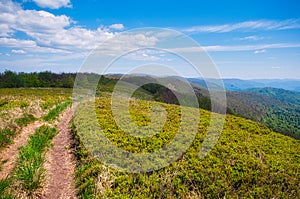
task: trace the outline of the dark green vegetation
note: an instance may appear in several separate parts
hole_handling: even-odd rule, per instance
[[[36,73],[17,73],[10,71],[5,71],[4,73],[0,73],[0,88],[10,88],[31,87],[53,87],[68,88],[72,88],[74,83],[74,81],[76,74],[55,74],[48,71]]]
[[[249,120],[234,116],[227,116],[223,132],[214,149],[205,158],[200,159],[198,155],[206,133],[209,122],[210,112],[201,110],[200,124],[196,137],[188,151],[167,167],[157,171],[135,174],[121,172],[104,165],[92,157],[83,145],[76,131],[76,127],[73,127],[74,131],[76,153],[78,161],[76,177],[76,184],[80,198],[209,198],[297,198],[300,194],[299,190],[300,176],[299,172],[300,162],[300,141],[274,132],[267,127]],[[110,110],[110,98],[98,98],[96,102],[98,121],[109,139],[117,146],[132,152],[150,152],[162,147],[172,139],[178,127],[178,120],[180,113],[180,106],[164,104],[168,114],[168,126],[150,138],[137,138],[129,136],[116,125]],[[148,122],[148,107],[156,102],[150,102],[135,100],[130,111],[133,115],[133,120],[142,125]]]
[[[72,101],[68,101],[66,102],[65,102],[56,106],[54,109],[50,110],[48,114],[43,117],[43,118],[45,121],[49,121],[53,120],[64,110],[71,104],[72,104]]]
[[[282,89],[273,88],[269,87],[265,87],[267,88],[255,88],[244,91],[247,92],[256,93],[258,94],[269,97],[274,99],[293,104],[300,104],[300,93],[298,93]]]
[[[51,128],[47,126],[42,126],[36,130],[34,134],[30,136],[30,139],[26,145],[21,147],[19,151],[18,161],[16,166],[11,177],[7,179],[0,181],[0,190],[1,198],[7,198],[12,197],[12,193],[25,192],[27,196],[31,196],[34,191],[41,186],[41,184],[45,176],[45,170],[43,167],[45,160],[45,150],[51,146],[51,139],[55,136],[57,132],[55,128]]]

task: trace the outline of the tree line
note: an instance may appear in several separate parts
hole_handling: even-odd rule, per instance
[[[66,73],[56,74],[49,71],[38,72],[28,73],[21,72],[19,73],[7,70],[6,72],[0,73],[0,88],[10,88],[31,87],[55,87],[72,88],[74,84],[74,82],[76,75],[75,73]]]

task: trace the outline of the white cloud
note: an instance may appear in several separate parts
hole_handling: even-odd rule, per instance
[[[47,53],[70,53],[70,51],[69,51],[58,49],[47,47],[42,47],[37,45],[35,41],[29,40],[24,40],[12,38],[0,38],[0,46],[2,46],[8,48],[17,48],[22,49],[27,52]]]
[[[300,23],[298,19],[289,19],[280,21],[272,20],[264,20],[250,21],[246,21],[238,23],[226,24],[217,25],[199,26],[195,26],[188,28],[182,30],[185,32],[198,32],[219,33],[224,33],[234,31],[243,31],[264,30],[281,30],[292,29],[296,29],[300,28]]]
[[[165,52],[160,50],[156,50],[144,49],[143,50],[139,50],[131,52],[122,57],[123,58],[130,60],[150,61],[161,61],[166,60],[160,55],[165,55]]]
[[[265,38],[263,37],[256,36],[252,35],[254,36],[247,36],[242,38],[238,38],[238,40],[247,40],[252,41],[250,40],[255,41],[262,40]]]
[[[14,49],[10,51],[13,53],[18,54],[25,54],[27,52],[23,50],[16,50]]]
[[[55,15],[49,12],[32,10],[25,10],[18,4],[11,1],[0,1],[0,25],[4,27],[0,32],[1,36],[4,36],[1,39],[0,45],[7,47],[24,49],[28,52],[38,51],[43,52],[51,52],[55,53],[60,52],[74,52],[89,51],[95,48],[108,39],[118,34],[111,29],[114,28],[114,30],[124,28],[123,24],[114,24],[109,27],[101,26],[95,30],[84,28],[76,25],[71,18],[65,15]],[[144,45],[151,44],[156,42],[156,38],[150,36],[146,36],[141,34],[136,35],[122,36],[117,39],[123,40],[123,48],[131,44],[129,43],[135,43],[139,45]],[[30,39],[25,40],[13,39],[13,37],[15,32],[22,32],[29,36]],[[22,47],[23,42],[27,43]],[[35,49],[29,49],[30,47]]]
[[[254,54],[257,54],[266,53],[266,49],[262,49],[260,50],[256,50],[255,49]]]
[[[13,30],[11,30],[7,24],[0,24],[0,36],[2,37],[6,37],[10,36],[13,32]]]
[[[9,1],[0,2],[0,12],[1,32],[0,32],[2,36],[12,36],[12,33],[19,31],[25,32],[27,35],[32,36],[36,33],[46,34],[47,33],[55,33],[57,30],[62,29],[71,25],[72,21],[70,18],[65,15],[56,16],[51,13],[44,11],[28,10],[24,10],[16,3]],[[1,29],[4,28],[4,30]]]
[[[113,24],[109,26],[110,29],[121,30],[125,29],[124,28],[124,25],[122,24]]]
[[[26,48],[32,48],[36,47],[36,43],[34,41],[28,40],[22,40],[11,38],[0,38],[0,46],[4,46],[10,48],[17,48],[21,47]]]
[[[222,46],[218,45],[212,46],[202,46],[202,48],[197,47],[179,48],[169,49],[177,52],[203,52],[204,50],[212,52],[216,52],[235,51],[252,51],[264,49],[272,49],[291,48],[298,48],[300,47],[300,43],[278,43],[274,44],[270,44],[252,45],[244,45],[226,46]]]
[[[152,46],[157,42],[157,38],[153,36],[144,34],[126,35],[119,34],[117,30],[125,27],[121,24],[114,24],[110,27],[101,26],[96,29],[88,29],[77,25],[69,16],[63,15],[56,15],[47,11],[25,10],[17,3],[10,0],[0,0],[0,48],[9,50],[12,55],[18,53],[22,56],[16,60],[11,58],[6,60],[0,60],[0,64],[4,66],[34,66],[38,67],[62,65],[65,64],[72,68],[70,65],[79,65],[84,58],[87,57],[90,51],[100,46],[102,50],[106,48],[111,52],[115,53],[119,50],[130,49],[133,47],[148,45]],[[108,39],[107,46],[99,45]],[[108,40],[115,35],[117,39]],[[149,56],[148,59],[155,59],[157,58]],[[19,33],[26,36],[18,37]],[[8,53],[2,56],[11,56]]]
[[[272,69],[280,69],[282,67],[278,66],[272,66]]]
[[[58,8],[65,7],[72,7],[72,5],[70,1],[71,0],[33,0],[37,5],[43,8],[60,9]]]

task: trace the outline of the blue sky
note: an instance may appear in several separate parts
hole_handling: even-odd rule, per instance
[[[247,0],[241,1],[167,1],[163,0],[145,1],[131,0],[127,1],[67,0],[0,0],[0,71],[10,70],[27,72],[49,70],[56,72],[76,72],[90,52],[104,41],[125,31],[135,28],[151,27],[170,28],[186,34],[203,46],[216,65],[222,77],[227,78],[258,79],[265,78],[285,78],[300,79],[300,2],[296,0],[274,1]],[[143,37],[141,42],[147,42],[149,38]]]

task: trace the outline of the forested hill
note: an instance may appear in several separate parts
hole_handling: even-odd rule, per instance
[[[230,109],[237,115],[265,124],[271,128],[275,131],[300,139],[300,105],[299,101],[300,97],[300,94],[294,92],[288,91],[282,89],[268,88],[263,88],[259,89],[254,89],[246,91],[232,92],[227,92],[227,104]]]
[[[300,93],[294,92],[287,90],[275,88],[269,87],[265,87],[267,88],[254,88],[243,91],[246,92],[256,93],[265,96],[266,96],[279,100],[290,103],[296,104],[300,104]]]

